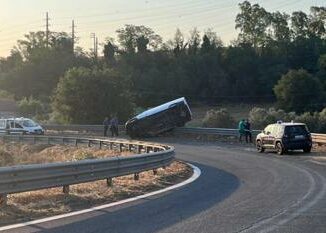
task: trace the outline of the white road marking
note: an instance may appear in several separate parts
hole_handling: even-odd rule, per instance
[[[65,218],[83,214],[103,209],[127,203],[146,198],[152,196],[156,195],[161,194],[168,191],[179,188],[188,184],[196,180],[201,174],[201,170],[197,167],[191,164],[187,163],[187,164],[193,168],[193,176],[181,183],[156,191],[135,197],[130,198],[116,202],[94,207],[87,209],[59,215],[42,219],[30,221],[23,223],[15,224],[2,227],[0,227],[0,231],[2,231],[14,229],[27,226],[38,224]]]

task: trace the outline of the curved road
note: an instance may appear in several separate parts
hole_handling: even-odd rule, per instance
[[[140,233],[163,232],[187,233],[192,232],[279,232],[326,233],[326,162],[315,161],[314,153],[307,155],[299,153],[280,157],[273,153],[257,154],[253,149],[227,144],[219,144],[175,141],[169,140],[163,141],[176,146],[177,158],[189,161],[201,169],[202,175],[194,182],[177,190],[135,202],[86,214],[12,230],[7,232],[31,232],[86,233],[95,232]]]

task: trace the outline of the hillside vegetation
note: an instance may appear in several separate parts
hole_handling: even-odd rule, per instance
[[[239,11],[235,19],[236,28],[240,34],[228,47],[219,38],[218,33],[209,28],[201,32],[194,28],[189,34],[177,29],[173,38],[163,43],[162,37],[150,28],[142,25],[126,25],[116,30],[116,41],[108,39],[104,42],[102,58],[84,51],[80,48],[73,48],[72,38],[65,32],[50,32],[50,41],[46,41],[46,33],[42,31],[27,33],[23,39],[18,41],[10,56],[0,59],[0,87],[14,97],[22,114],[50,122],[93,124],[101,123],[106,115],[117,114],[121,121],[128,119],[137,108],[146,108],[184,95],[191,104],[195,102],[211,105],[222,103],[252,103],[277,102],[276,108],[281,108],[288,112],[293,111],[297,113],[321,111],[325,107],[326,73],[326,44],[325,7],[312,6],[309,12],[296,11],[289,14],[277,11],[269,12],[262,6],[245,1],[239,4]]]

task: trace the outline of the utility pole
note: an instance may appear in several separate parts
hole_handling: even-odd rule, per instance
[[[97,59],[97,43],[98,45],[96,34],[95,33],[91,33],[91,37],[93,40],[93,50],[94,58]]]
[[[74,55],[74,51],[75,37],[75,27],[74,20],[72,20],[72,52]]]
[[[96,51],[95,49],[96,53],[95,52],[96,55],[96,60],[98,56],[98,38],[96,37],[95,41],[96,39]]]
[[[48,47],[49,43],[49,21],[48,12],[46,12],[46,47]]]

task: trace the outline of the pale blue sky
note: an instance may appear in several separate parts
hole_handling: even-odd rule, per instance
[[[90,33],[96,33],[99,39],[99,42],[103,42],[106,37],[115,37],[115,30],[121,27],[125,24],[143,25],[151,27],[154,31],[162,36],[164,40],[172,38],[176,28],[180,28],[187,38],[187,36],[192,28],[197,27],[199,31],[203,31],[208,28],[212,28],[221,38],[226,43],[235,38],[237,33],[234,27],[234,20],[236,15],[239,11],[238,4],[241,0],[128,0],[54,0],[0,0],[0,56],[7,56],[10,52],[10,50],[23,35],[30,31],[45,30],[45,13],[48,12],[50,19],[50,30],[55,31],[71,31],[71,20],[74,19],[77,27],[76,34],[79,38],[79,45],[87,50],[93,45],[90,37]],[[325,0],[258,0],[249,2],[259,4],[269,11],[280,11],[289,12],[300,10],[308,12],[310,6],[325,6]]]

